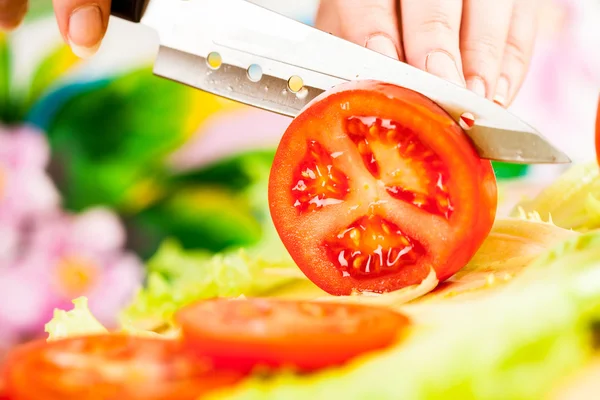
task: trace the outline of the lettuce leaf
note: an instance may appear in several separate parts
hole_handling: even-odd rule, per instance
[[[271,165],[266,157],[250,153],[246,158],[238,159],[245,176],[249,177],[249,182],[241,193],[245,198],[261,228],[261,238],[257,244],[246,248],[235,248],[216,254],[200,250],[186,250],[175,240],[166,240],[147,264],[148,273],[146,285],[137,295],[131,305],[125,309],[121,316],[121,323],[138,328],[152,330],[168,329],[173,326],[171,317],[178,309],[197,300],[216,297],[256,296],[265,295],[288,284],[307,280],[294,263],[278,236],[270,218],[268,198],[268,179]]]
[[[45,330],[49,335],[47,340],[52,341],[72,337],[84,335],[107,333],[108,331],[92,314],[88,307],[88,299],[85,297],[80,297],[73,300],[74,308],[69,311],[55,309],[52,320],[45,325]]]
[[[600,232],[574,236],[536,259],[524,272],[503,288],[475,301],[467,301],[463,298],[448,298],[435,302],[409,304],[398,308],[416,321],[406,341],[385,352],[363,356],[343,368],[333,369],[309,376],[282,375],[271,378],[254,378],[235,388],[215,394],[214,398],[241,399],[322,399],[342,397],[356,399],[447,399],[452,398],[485,400],[536,399],[545,398],[552,390],[552,383],[585,365],[592,355],[591,327],[600,317]]]
[[[496,220],[490,233],[478,251],[466,266],[448,280],[439,283],[435,275],[430,276],[421,283],[395,292],[382,295],[350,296],[331,296],[320,290],[311,282],[306,280],[287,285],[268,294],[278,297],[297,299],[314,299],[331,301],[363,303],[396,306],[404,303],[429,301],[460,296],[472,298],[479,296],[486,296],[490,293],[501,288],[524,271],[529,264],[537,257],[557,244],[580,233],[561,228],[545,222],[512,218],[505,218]]]
[[[197,300],[216,297],[254,296],[261,295],[269,290],[301,278],[296,274],[282,274],[277,272],[282,269],[297,269],[292,260],[287,258],[276,260],[270,258],[261,251],[240,249],[223,254],[209,255],[205,252],[184,250],[174,241],[166,241],[148,264],[149,273],[146,287],[139,292],[133,302],[124,312],[121,318],[122,323],[141,328],[153,330],[172,324],[172,316],[178,309]]]
[[[55,309],[53,317],[45,326],[45,330],[48,334],[47,341],[53,341],[73,337],[107,333],[109,332],[95,317],[89,309],[87,297],[83,296],[73,300],[74,308],[69,311]],[[178,331],[174,330],[160,334],[152,331],[148,331],[137,329],[131,326],[123,326],[120,331],[130,335],[147,337],[166,338],[174,337],[178,335]]]
[[[449,279],[441,284],[433,291],[416,301],[426,301],[445,297],[468,296],[472,298],[479,296],[485,296],[509,283],[513,279],[524,271],[532,261],[548,250],[567,239],[578,235],[578,233],[541,221],[510,218],[496,219],[490,233],[475,255],[466,266]]]
[[[534,198],[520,202],[513,210],[511,215],[515,217],[540,219],[547,222],[551,222],[558,226],[568,229],[584,232],[600,228],[600,169],[595,161],[591,163],[574,165]]]

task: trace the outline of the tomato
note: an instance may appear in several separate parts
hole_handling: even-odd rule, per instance
[[[600,96],[599,96],[597,109],[596,120],[595,132],[596,148],[596,153],[599,166],[600,164]]]
[[[434,267],[440,281],[447,279],[467,264],[490,231],[495,217],[497,198],[496,180],[490,162],[480,159],[470,141],[456,122],[442,109],[423,95],[394,85],[373,81],[357,81],[343,84],[313,100],[288,127],[276,152],[269,183],[269,198],[271,215],[280,237],[294,260],[307,277],[329,294],[346,295],[356,291],[388,292],[421,282]]]
[[[27,344],[13,352],[9,357],[4,373],[8,397],[12,400],[96,400],[105,399],[124,400],[147,399],[155,400],[178,399],[195,399],[210,390],[235,383],[241,376],[239,372],[225,371],[216,371],[209,362],[183,352],[179,341],[136,337],[118,334],[106,334],[66,339],[54,342],[37,341]]]
[[[406,317],[389,309],[359,305],[318,302],[255,298],[251,299],[217,299],[200,302],[184,308],[175,316],[182,329],[184,341],[196,354],[211,358],[217,366],[247,370],[256,366],[279,367],[292,367],[299,370],[308,371],[341,364],[363,353],[384,348],[398,340],[410,322]]]

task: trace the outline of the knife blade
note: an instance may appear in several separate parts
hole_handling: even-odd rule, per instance
[[[151,27],[158,35],[160,46],[154,66],[155,74],[214,94],[274,112],[294,117],[315,97],[332,87],[349,80],[372,79],[393,83],[421,93],[440,105],[457,123],[465,112],[474,115],[474,125],[465,130],[481,158],[514,163],[569,163],[570,159],[533,128],[502,107],[459,86],[398,61],[243,0],[113,0],[112,15]],[[260,71],[260,80],[251,79],[250,71]],[[300,83],[298,89],[291,86],[290,79]]]

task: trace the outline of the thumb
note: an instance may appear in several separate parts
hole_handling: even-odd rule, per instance
[[[59,28],[61,33],[76,55],[83,58],[89,57],[97,51],[104,36],[107,28],[110,12],[110,0],[53,0],[56,15]]]

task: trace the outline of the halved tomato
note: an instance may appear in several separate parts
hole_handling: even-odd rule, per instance
[[[84,400],[99,399],[124,400],[147,399],[156,400],[179,399],[195,399],[213,389],[233,384],[243,376],[239,372],[225,371],[216,371],[210,362],[184,353],[179,341],[136,337],[118,334],[106,334],[66,339],[54,342],[38,341],[27,344],[13,352],[8,358],[4,372],[7,396],[12,400]]]
[[[421,282],[434,267],[440,281],[449,278],[469,261],[490,231],[495,217],[497,198],[496,182],[490,162],[480,159],[470,141],[456,122],[431,100],[411,90],[375,81],[357,81],[341,85],[313,100],[289,126],[280,142],[271,171],[269,189],[270,212],[280,237],[294,260],[307,277],[324,290],[335,295],[348,295],[355,291],[388,292]]]
[[[360,354],[387,347],[399,339],[409,324],[408,318],[389,309],[369,306],[318,302],[255,298],[251,299],[219,299],[203,301],[183,308],[175,317],[181,326],[184,341],[196,354],[210,358],[220,367],[234,368],[246,371],[256,366],[289,367],[306,371],[341,364]]]

